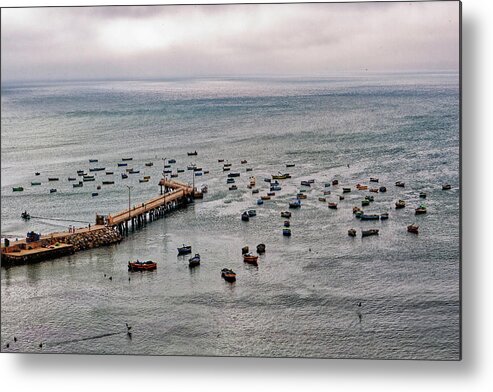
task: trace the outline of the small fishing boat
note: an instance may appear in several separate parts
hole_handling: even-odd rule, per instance
[[[272,175],[272,179],[287,179],[292,177],[287,173],[280,173],[276,175]]]
[[[293,163],[288,163],[290,164],[286,164],[287,169],[288,168],[293,167],[295,167],[295,164]]]
[[[343,187],[342,190],[343,188],[343,193],[347,193],[351,192],[351,188],[347,187]]]
[[[194,169],[196,166],[196,164],[191,164],[187,166],[187,170],[194,170]]]
[[[240,177],[240,173],[238,172],[233,172],[228,174],[228,178],[239,177]]]
[[[74,189],[75,188],[84,186],[83,185],[83,182],[79,181],[77,184],[73,184]]]
[[[385,186],[381,186],[379,189],[379,192],[383,193],[387,191],[385,190],[387,190]]]
[[[218,159],[219,164],[220,163],[224,162],[224,159]]]
[[[118,163],[117,166],[119,167],[123,167],[129,165],[126,163]]]
[[[171,168],[171,165],[169,164],[164,164],[164,168]],[[195,169],[195,168],[196,167],[192,168]]]
[[[83,171],[77,171],[77,175],[80,176],[87,176],[87,173]]]
[[[352,210],[353,212],[353,214],[355,214],[360,211],[362,210],[358,207],[356,206],[354,206]]]
[[[142,178],[144,179],[139,179],[139,183],[145,183],[149,182],[149,179]],[[103,183],[104,185],[104,182]]]
[[[122,158],[122,161],[130,161],[134,159],[132,157],[128,157],[126,158]]]
[[[292,214],[290,213],[292,212],[286,211],[282,211],[281,213],[281,217],[288,218],[290,218]]]
[[[187,155],[190,156],[197,156],[198,154],[196,150],[193,152],[187,152]]]
[[[89,171],[92,172],[102,171],[106,169],[103,167],[97,167],[95,168],[90,168]]]
[[[395,186],[400,187],[405,187],[405,183],[400,181],[397,181],[395,184]]]
[[[163,170],[163,174],[172,174],[172,170],[170,169],[166,170]]]
[[[380,218],[381,217],[377,214],[362,214],[360,217],[361,220],[379,220]]]
[[[59,178],[57,177],[50,177],[49,176],[48,181],[59,181]]]
[[[254,170],[252,169],[254,168],[248,167],[246,168],[246,172],[250,172]]]
[[[241,164],[246,164],[247,162],[247,160],[241,160]]]
[[[115,183],[115,181],[102,181],[102,184],[105,185],[110,185]]]
[[[253,217],[256,216],[256,210],[252,209],[247,211],[249,216],[249,217]]]
[[[183,169],[177,169],[177,173],[183,173],[186,171]]]
[[[370,187],[369,192],[376,193],[380,192],[379,191],[379,189],[377,188],[371,188]]]
[[[331,195],[331,191],[330,190],[325,190],[323,193],[323,195],[327,196],[325,195]]]
[[[367,230],[362,230],[362,237],[365,237],[374,235],[378,235],[379,233],[379,229],[371,229]]]
[[[253,176],[252,175],[249,179],[249,185],[252,187],[256,185],[256,178]]]
[[[25,211],[21,213],[21,218],[25,220],[29,220],[31,218],[29,213],[26,212],[28,211]]]
[[[330,187],[331,186],[330,182],[328,182],[324,184],[324,187]]]
[[[195,172],[195,176],[202,176],[203,174],[203,172]]]
[[[309,181],[301,181],[301,185],[304,186],[309,186],[310,188],[311,184]]]
[[[342,195],[339,195],[339,200],[343,200],[346,198]]]
[[[297,194],[297,198],[300,199],[307,199],[307,195],[301,192]]]
[[[298,198],[289,202],[289,208],[296,209],[296,208],[300,208],[301,206],[301,200]]]
[[[322,202],[326,202],[326,198],[324,197],[319,197],[318,200]]]
[[[379,179],[378,178],[370,177],[370,180],[368,181],[373,182],[379,182]]]
[[[381,214],[380,215],[380,220],[387,220],[389,218],[389,214],[387,213],[383,213]]]
[[[369,201],[369,202],[373,202],[374,200],[374,196],[370,195],[366,196],[365,195],[365,199]]]
[[[37,182],[33,181],[32,183],[31,181],[31,186],[37,186],[41,185],[41,182]]]
[[[93,176],[84,176],[83,179],[84,182],[93,181],[95,181],[95,177]]]
[[[283,236],[291,236],[291,229],[289,228],[283,228]]]
[[[133,169],[131,170],[127,173],[132,174],[137,174],[141,172],[139,170],[135,170]]]
[[[108,175],[112,175],[115,173],[112,171],[106,171],[105,174]]]
[[[201,167],[195,166],[193,170],[196,171],[201,171],[204,169]]]
[[[150,260],[146,261],[140,261],[138,260],[134,262],[128,262],[128,271],[134,272],[135,271],[144,271],[155,270],[157,267],[157,263],[154,262]]]
[[[415,209],[415,215],[417,215],[426,214],[427,210],[426,206],[424,204],[420,204],[420,206],[419,207]]]
[[[415,224],[410,224],[412,225],[407,226],[407,230],[408,232],[418,234],[418,232],[419,226]]]
[[[144,164],[146,165],[144,166],[151,167],[153,166],[153,162],[148,162]]]
[[[238,189],[236,185],[233,185],[229,187],[229,190],[237,190]]]
[[[265,203],[264,202],[262,199],[258,199],[256,202],[257,205],[261,205]]]
[[[191,253],[192,251],[192,247],[190,246],[183,245],[182,247],[178,248],[177,247],[178,253],[178,255],[182,255]]]
[[[366,199],[365,199],[361,201],[362,206],[368,206],[370,203],[370,201]]]
[[[51,190],[50,188],[50,193],[56,193],[57,191],[57,189],[53,188]]]
[[[250,264],[257,266],[258,264],[258,256],[256,256],[251,253],[247,253],[243,255],[243,261]]]
[[[98,190],[102,189],[101,188],[101,185],[99,185],[95,188]]]
[[[225,268],[224,267],[221,271],[221,277],[227,281],[228,282],[232,282],[236,281],[236,274],[233,270]]]
[[[89,159],[90,164],[91,163],[95,163],[98,162],[98,159]]]
[[[358,210],[360,211],[355,212],[355,216],[356,218],[360,218],[364,213],[364,211],[362,210]]]
[[[264,178],[264,181],[267,182],[271,183],[271,179],[269,178]]]
[[[267,196],[271,196],[269,197],[275,196],[275,192],[267,192]]]
[[[230,167],[233,165],[230,163],[224,163],[223,167]]]
[[[357,184],[356,187],[358,190],[367,190],[368,188],[368,186],[367,185]]]
[[[444,184],[446,185],[442,185],[442,190],[449,190],[451,189],[451,185],[449,184]]]
[[[233,178],[227,178],[227,182],[225,183],[230,184],[235,183],[235,179]]]
[[[209,170],[205,170],[204,169],[203,174],[209,174]]]
[[[92,197],[98,196],[98,193],[97,192],[93,192],[92,195]]]
[[[266,247],[266,245],[262,243],[256,246],[257,253],[260,254],[265,253]]]
[[[337,209],[337,203],[333,202],[329,202],[331,203],[328,203],[328,208],[331,209]]]
[[[128,178],[128,175],[125,173],[121,173],[121,178],[124,179]]]
[[[223,172],[228,171],[230,171],[230,167],[223,167]]]
[[[199,254],[195,254],[195,256],[189,259],[189,267],[192,268],[196,267],[196,266],[200,265],[200,256]]]
[[[151,177],[150,175],[147,175],[142,178],[149,180]]]
[[[399,200],[395,203],[396,209],[400,209],[405,207],[405,205],[406,205],[404,200]]]
[[[35,172],[35,175],[38,176],[41,174],[39,172]]]
[[[422,198],[426,198],[427,196],[428,195],[424,192],[420,192],[419,197]]]
[[[285,222],[284,220],[283,226],[286,227],[290,227],[290,222],[291,221],[287,220]]]
[[[170,159],[169,158],[168,163],[172,164],[176,163],[176,159]]]
[[[257,187],[256,189],[252,189],[252,194],[256,194],[259,193],[259,189]]]
[[[261,200],[265,200],[264,201],[272,199],[271,198],[271,197],[267,195],[262,195],[261,198]]]
[[[349,229],[348,231],[348,235],[352,237],[356,237],[357,232],[356,231],[355,229]]]
[[[208,191],[208,186],[206,184],[202,184],[200,188],[202,193],[207,193]]]
[[[250,218],[248,212],[247,213],[246,211],[242,213],[241,218],[242,221],[249,221]]]
[[[68,181],[74,181],[77,179],[74,177],[68,177]]]
[[[339,183],[337,179],[333,179],[335,180],[332,180],[332,185],[338,185],[338,183]]]

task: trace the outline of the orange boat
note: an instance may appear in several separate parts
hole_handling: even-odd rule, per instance
[[[257,266],[258,265],[257,260],[258,262],[258,256],[254,256],[253,254],[249,253],[243,255],[244,262],[246,262],[253,265]]]
[[[157,267],[157,263],[154,262],[149,260],[147,261],[141,261],[137,260],[136,262],[128,262],[128,270],[131,271],[136,271],[155,270]]]

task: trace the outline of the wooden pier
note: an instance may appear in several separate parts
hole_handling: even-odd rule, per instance
[[[111,227],[115,227],[120,233],[128,235],[130,224],[133,231],[144,226],[149,222],[164,217],[167,212],[174,210],[187,204],[193,201],[194,197],[196,196],[196,192],[193,187],[175,180],[162,179],[159,183],[161,190],[161,195],[153,198],[142,204],[119,212],[115,214],[108,215],[106,224]]]

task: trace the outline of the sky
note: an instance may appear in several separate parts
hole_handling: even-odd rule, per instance
[[[136,79],[179,77],[232,76],[328,76],[340,73],[379,72],[450,71],[459,72],[459,3],[454,1],[437,2],[284,4],[150,6],[28,8],[2,8],[1,13],[1,69],[3,81],[26,80]]]

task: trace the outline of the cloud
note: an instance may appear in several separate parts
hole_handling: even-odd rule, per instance
[[[420,3],[272,4],[189,6],[154,6],[6,9],[2,9],[2,75],[4,80],[20,79],[151,78],[180,76],[268,74],[287,75],[293,74],[318,75],[367,69],[374,71],[396,71],[445,69],[458,70],[459,42],[459,2],[424,2]]]

